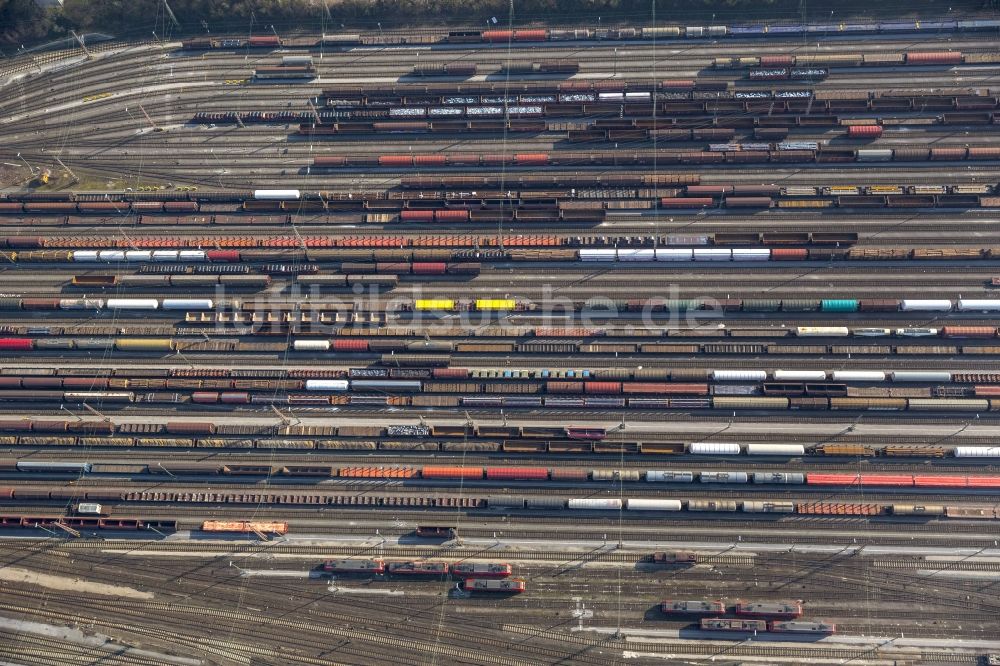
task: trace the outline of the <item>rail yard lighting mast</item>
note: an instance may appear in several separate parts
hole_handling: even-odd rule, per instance
[[[75,31],[71,30],[71,34],[76,40],[80,45],[81,49],[83,50],[86,55],[88,59],[93,59],[93,55],[91,53],[87,48],[84,41]]]

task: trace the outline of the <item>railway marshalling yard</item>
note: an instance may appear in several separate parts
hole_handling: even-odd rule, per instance
[[[928,21],[828,27],[535,28],[313,36],[203,37],[172,41],[116,42],[0,62],[0,154],[11,182],[0,195],[0,661],[21,664],[537,664],[684,663],[975,664],[1000,651],[997,592],[1000,579],[1000,342],[1000,203],[996,24]]]

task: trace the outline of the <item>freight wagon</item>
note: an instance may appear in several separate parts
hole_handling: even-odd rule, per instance
[[[243,533],[286,534],[288,531],[288,522],[247,521],[223,521],[211,520],[202,522],[201,530],[205,532],[222,533]]]

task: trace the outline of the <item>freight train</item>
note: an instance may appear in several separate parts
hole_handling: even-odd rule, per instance
[[[322,91],[328,111],[320,111],[320,122],[360,121],[412,121],[427,118],[443,121],[456,116],[473,119],[501,115],[513,108],[510,117],[539,117],[606,116],[582,121],[599,128],[599,123],[618,129],[629,127],[661,130],[673,126],[701,127],[682,117],[705,113],[714,116],[703,126],[744,127],[779,127],[793,125],[837,126],[841,122],[830,114],[873,112],[918,112],[925,118],[935,119],[940,112],[997,110],[999,89],[949,87],[932,91],[884,91],[773,86],[744,87],[723,81],[696,79],[658,81],[588,80],[557,83],[536,81],[503,85],[487,81],[447,84],[336,85]],[[276,120],[316,122],[316,113],[284,110],[272,111],[215,111],[195,118],[205,122],[217,117],[233,123],[232,113],[251,121]],[[580,129],[580,123],[570,123],[570,128]]]
[[[62,529],[74,531],[113,530],[148,530],[156,532],[173,532],[177,530],[177,521],[168,519],[154,519],[115,517],[116,518],[52,515],[43,513],[23,514],[1,513],[0,518],[0,528],[24,528],[45,529],[55,532]]]
[[[587,236],[523,235],[503,237],[504,249],[494,249],[500,239],[473,235],[442,239],[437,245],[427,237],[411,239],[400,236],[380,235],[341,239],[337,247],[305,239],[308,248],[285,249],[284,237],[216,237],[217,244],[262,247],[258,249],[208,251],[229,254],[233,259],[214,258],[201,262],[143,261],[141,255],[131,255],[141,274],[91,274],[74,276],[74,287],[156,286],[205,286],[217,283],[267,287],[271,274],[292,276],[297,280],[331,283],[349,273],[350,278],[415,274],[479,274],[483,262],[655,261],[828,261],[833,260],[924,261],[997,259],[1000,255],[995,247],[851,247],[859,241],[857,232],[721,232],[713,234],[692,234],[661,236]],[[121,264],[108,257],[120,257],[122,253],[97,254],[97,258],[74,262],[75,250],[33,250],[28,247],[52,247],[67,244],[63,238],[25,237],[0,237],[0,244],[20,248],[0,255],[8,263],[50,263]],[[73,238],[77,246],[105,246],[117,242],[103,237]],[[472,310],[473,300],[442,298],[412,302],[448,301]],[[321,274],[319,265],[300,263],[308,260],[340,264]],[[810,302],[817,309],[822,299],[794,299],[786,302]],[[32,298],[27,303],[53,303],[60,299]],[[739,300],[724,299],[728,309],[739,309]],[[273,308],[288,310],[287,303],[276,301]],[[705,253],[705,246],[728,248]],[[386,248],[398,239],[403,247]],[[743,299],[748,304],[770,299]],[[632,303],[636,301],[613,299],[614,303]],[[321,309],[305,303],[300,309]],[[80,257],[93,257],[93,252],[84,252]],[[406,302],[403,309],[416,307]],[[247,265],[267,261],[263,266]]]
[[[438,508],[453,511],[457,508],[509,511],[627,512],[632,515],[649,515],[650,511],[669,514],[685,511],[695,514],[718,513],[734,515],[749,514],[782,514],[870,517],[891,515],[912,517],[975,520],[1000,520],[1000,507],[996,504],[887,504],[876,501],[860,502],[763,500],[749,500],[724,498],[704,499],[672,498],[667,499],[605,498],[590,497],[567,499],[549,496],[475,496],[467,493],[461,496],[416,497],[395,495],[379,496],[369,491],[336,495],[281,491],[272,489],[268,492],[202,492],[167,490],[118,491],[67,487],[53,490],[0,489],[0,501],[22,500],[35,501],[79,501],[242,505],[339,506]],[[80,518],[84,520],[99,520],[95,518]]]
[[[767,370],[713,370],[719,382],[743,382],[735,385],[688,382],[549,381],[540,383],[425,382],[420,380],[342,379],[307,379],[302,389],[293,388],[297,382],[261,382],[250,385],[254,390],[199,390],[205,387],[215,389],[230,383],[209,380],[175,381],[128,381],[141,391],[104,390],[113,384],[104,378],[78,378],[70,382],[55,378],[11,377],[0,386],[0,401],[52,401],[76,403],[151,403],[363,405],[381,394],[381,404],[399,406],[489,406],[534,407],[547,406],[653,409],[675,407],[730,409],[777,409],[800,408],[850,410],[990,412],[1000,410],[999,386],[980,386],[948,390],[935,377],[949,374],[933,371],[832,371],[841,382],[766,381]],[[129,347],[125,338],[113,346],[127,351],[168,352],[184,347],[172,347],[169,340],[140,340]],[[866,384],[887,381],[891,375],[896,383],[938,384],[914,389],[860,388],[843,383]],[[112,345],[94,342],[83,349],[108,352]],[[433,402],[414,399],[413,394],[433,394],[439,401]],[[775,371],[787,375],[806,375],[824,371]],[[53,345],[44,349],[65,351],[79,346]],[[173,393],[144,393],[150,390],[163,389]],[[66,392],[59,387],[70,385],[75,389]],[[805,404],[796,400],[801,396],[809,397]],[[5,350],[25,351],[12,345]],[[588,398],[563,397],[586,394]],[[487,395],[467,395],[482,391]],[[626,398],[596,397],[614,395]]]
[[[312,137],[375,134],[485,133],[499,131],[538,133],[549,131],[563,133],[565,139],[572,143],[599,142],[691,142],[726,139],[752,131],[756,139],[786,139],[793,127],[828,129],[841,132],[838,138],[874,139],[880,137],[884,126],[894,119],[879,117],[843,124],[838,116],[748,116],[726,122],[726,126],[691,128],[685,126],[699,122],[690,118],[658,119],[655,124],[637,118],[617,120],[600,119],[565,122],[520,119],[490,120],[434,119],[435,113],[428,113],[432,120],[389,120],[343,119],[348,112],[337,112],[337,118],[326,112],[319,114],[319,121],[314,117],[280,117],[298,115],[294,112],[256,114],[259,119],[243,119],[243,113],[215,113],[196,116],[191,123],[211,124],[236,123],[299,122],[297,134]],[[927,117],[936,125],[988,125],[1000,116],[989,112],[975,113],[948,113]],[[747,152],[790,149],[775,143],[743,143],[741,149]],[[446,114],[442,111],[439,115],[461,116],[465,113],[460,109],[455,109]],[[803,142],[808,149],[817,150],[817,142]],[[868,162],[872,153],[858,153]]]
[[[958,381],[991,381],[991,373],[953,373],[934,371],[829,371],[836,382],[799,381],[804,377],[828,371],[767,370],[659,371],[674,376],[675,382],[630,381],[444,382],[415,379],[319,379],[259,381],[146,379],[110,380],[105,377],[8,377],[0,390],[0,401],[16,402],[33,401],[112,404],[142,403],[252,405],[472,407],[637,409],[808,410],[946,412],[987,413],[1000,410],[1000,386],[986,385],[950,387],[946,383],[951,376]],[[49,351],[73,349],[108,350],[113,347],[127,351],[166,352],[191,348],[168,339],[94,339],[55,341],[38,348]],[[30,339],[0,339],[0,351],[30,351]],[[601,438],[596,432],[578,436],[569,431],[548,436],[591,441]],[[709,373],[715,383],[676,380],[694,378],[693,373]],[[864,385],[891,381],[907,388],[869,387]],[[507,441],[504,450],[519,452],[516,441]],[[423,366],[429,361],[427,355],[418,355]],[[767,382],[769,374],[785,378]],[[220,345],[218,350],[235,350],[233,346]],[[571,377],[577,371],[559,371]],[[248,390],[226,390],[237,387]]]
[[[578,200],[573,191],[553,192],[546,200],[525,192],[483,193],[479,196],[452,197],[442,192],[411,192],[386,198],[368,193],[330,200],[312,199],[301,201],[246,201],[220,213],[215,205],[212,212],[195,219],[203,225],[229,225],[246,223],[244,213],[277,214],[266,222],[279,226],[291,223],[290,215],[330,212],[365,211],[362,220],[369,223],[473,223],[501,219],[537,224],[561,221],[583,223],[604,221],[605,211],[629,209],[639,213],[660,209],[735,209],[746,208],[811,209],[864,208],[875,212],[885,208],[1000,208],[1000,197],[993,196],[993,186],[885,186],[881,193],[876,186],[865,188],[869,193],[859,195],[857,187],[843,188],[847,193],[837,193],[838,187],[715,186],[716,194],[707,189],[697,197],[678,188],[609,193],[606,199]],[[31,216],[33,226],[119,225],[123,217],[134,216],[138,225],[160,225],[172,223],[162,202],[119,202],[115,214],[78,218],[78,204],[66,201],[40,203],[0,202],[0,215]],[[221,243],[239,242],[238,247],[324,248],[345,246],[349,242],[364,248],[364,238],[352,239],[324,236],[242,236],[219,237]],[[183,237],[135,237],[135,247],[154,248],[182,247],[191,242]],[[425,239],[399,239],[402,246],[431,242]],[[438,186],[443,179],[420,177],[417,182]],[[511,187],[530,179],[511,175]],[[30,242],[35,236],[15,236],[16,243]],[[121,240],[114,240],[110,247],[131,248]],[[192,214],[205,204],[190,202]],[[99,240],[77,239],[84,246]],[[318,223],[324,220],[315,217],[304,222]],[[496,238],[486,246],[499,246]],[[552,181],[572,180],[553,176]]]
[[[682,442],[620,442],[535,438],[517,439],[517,427],[505,429],[512,434],[497,432],[498,428],[484,428],[476,435],[485,441],[463,441],[472,431],[460,436],[437,433],[431,441],[425,436],[418,441],[409,440],[377,428],[363,432],[340,428],[311,426],[302,433],[293,427],[262,426],[251,428],[219,426],[206,422],[173,422],[166,424],[144,424],[141,431],[126,424],[118,427],[92,422],[40,422],[7,420],[1,423],[9,432],[62,434],[13,434],[0,436],[0,444],[10,447],[73,447],[225,449],[379,451],[391,452],[410,451],[455,453],[467,452],[545,455],[579,455],[583,454],[659,456],[685,454],[688,445]],[[1000,447],[980,446],[953,449],[940,446],[878,446],[853,444],[826,444],[806,448],[806,455],[834,457],[942,458],[948,456],[967,458],[1000,458]],[[277,476],[333,476],[339,472],[330,465],[287,465],[278,467],[254,465],[205,465],[184,473]],[[339,473],[364,478],[410,478],[418,473],[411,468],[342,468]],[[225,437],[225,435],[258,435],[253,439]],[[143,471],[153,474],[160,473],[160,469],[151,467]],[[12,463],[3,466],[6,471],[17,469]],[[679,473],[678,481],[683,483],[684,473]],[[137,432],[144,433],[139,436],[128,436]],[[326,439],[339,436],[347,439]]]
[[[948,19],[912,20],[863,21],[808,23],[768,23],[697,26],[674,25],[668,26],[638,26],[584,27],[565,29],[533,28],[482,30],[478,29],[456,30],[428,37],[378,33],[362,35],[358,33],[323,34],[320,39],[283,39],[276,35],[243,37],[239,36],[190,38],[182,41],[182,48],[189,50],[251,48],[342,46],[401,44],[465,43],[496,44],[594,40],[603,41],[737,38],[754,38],[817,37],[831,35],[850,35],[939,33],[943,31],[986,31],[1000,29],[1000,19]],[[928,64],[917,58],[909,64]],[[754,67],[762,63],[755,57]]]
[[[718,111],[737,111],[748,107],[724,107],[730,100],[789,100],[788,106],[777,105],[773,112],[794,110],[809,115],[840,111],[856,112],[869,110],[910,111],[983,110],[996,107],[998,89],[952,86],[931,90],[921,89],[911,90],[819,89],[752,86],[746,87],[726,81],[693,78],[660,80],[638,79],[575,79],[561,82],[545,81],[477,81],[454,83],[333,84],[320,93],[328,107],[346,109],[369,106],[369,111],[383,110],[370,118],[387,117],[391,106],[485,105],[506,104],[541,104],[599,102],[601,93],[623,96],[608,100],[633,104],[654,99],[669,103],[685,99],[702,101]],[[682,114],[705,109],[696,105],[664,106],[664,111],[676,111]],[[667,116],[643,120],[658,127],[674,122]],[[768,116],[765,106],[748,109]],[[415,115],[411,112],[396,110],[395,115]],[[989,55],[995,61],[1000,61],[1000,55],[994,53]],[[634,93],[628,99],[621,93]],[[342,115],[333,118],[345,119],[350,116]]]
[[[747,470],[706,471],[582,468],[442,466],[335,467],[328,465],[182,465],[184,474],[256,477],[378,478],[479,481],[530,481],[567,483],[608,482],[627,483],[676,484],[775,485],[804,485],[821,487],[910,488],[971,488],[985,490],[1000,489],[1000,476],[957,474],[938,474],[930,475],[901,473],[859,474],[808,472],[758,472]],[[15,462],[0,460],[0,471],[15,471],[30,474],[69,474],[79,476],[104,471],[101,465],[84,462]],[[806,456],[804,445],[750,444],[745,446],[749,455],[762,455],[785,458]],[[687,445],[687,452],[694,456],[738,456],[743,446],[736,443],[697,443]],[[962,446],[954,448],[955,458],[1000,457],[1000,447]],[[680,502],[653,500],[646,506],[643,500],[632,500],[631,510],[651,510],[680,510]],[[149,474],[173,473],[170,469],[151,465],[139,465]],[[524,508],[522,498],[511,498],[511,508]],[[744,511],[782,511],[754,505]],[[18,489],[4,489],[11,497],[20,498]],[[504,503],[504,497],[495,497],[496,504]],[[682,444],[676,453],[685,452]]]
[[[364,243],[375,248],[283,250],[269,239],[259,240],[273,249],[190,251],[203,257],[216,253],[233,258],[209,258],[198,261],[180,260],[178,251],[16,250],[0,254],[8,263],[134,264],[142,275],[122,274],[74,275],[72,286],[91,288],[130,286],[211,286],[217,284],[266,288],[272,275],[287,275],[302,284],[337,286],[346,281],[382,280],[393,285],[392,277],[403,275],[478,275],[482,269],[482,261],[547,262],[653,262],[868,261],[960,261],[997,259],[1000,255],[995,247],[851,247],[859,240],[856,232],[806,232],[760,233],[721,232],[717,234],[631,237],[587,237],[523,236],[519,239],[526,248],[509,247],[502,250],[464,248],[475,236],[460,241],[463,247],[433,250],[420,248],[380,249],[380,238],[371,236]],[[728,311],[739,310],[742,301],[750,312],[753,303],[772,301],[768,299],[701,299],[649,300],[649,304],[677,302],[687,309],[714,309],[711,303],[724,302]],[[417,306],[421,303],[452,303],[447,309],[475,310],[477,300],[440,298],[401,303],[395,310],[442,309]],[[80,300],[37,297],[23,299],[24,309],[60,309],[60,300],[68,304]],[[0,240],[0,245],[57,245],[64,241],[25,237]],[[309,259],[340,264],[324,272],[315,264],[297,263]],[[817,310],[822,302],[844,299],[786,299],[788,303],[811,302]],[[79,245],[103,243],[103,239],[75,239]],[[516,299],[513,307],[522,311],[533,307]],[[885,303],[894,302],[893,312],[901,307],[901,299],[883,299]],[[288,309],[282,301],[275,301],[274,309]],[[246,264],[271,261],[286,262],[252,266]],[[239,245],[239,237],[219,240]],[[149,268],[143,264],[168,264],[162,268]],[[968,304],[992,299],[962,299]],[[614,303],[633,303],[638,301],[614,299]],[[6,309],[20,309],[12,300]],[[583,242],[593,247],[573,249]],[[304,304],[302,310],[322,307]]]
[[[1000,160],[1000,147],[985,146],[884,148],[877,151],[847,147],[821,146],[818,150],[779,150],[714,152],[706,150],[649,150],[622,152],[572,152],[507,154],[449,153],[393,155],[334,155],[313,157],[312,169],[353,168],[426,169],[430,168],[511,167],[559,167],[612,166],[627,167],[678,164],[767,163],[846,163],[884,161],[902,162]],[[837,205],[886,205],[886,200],[842,199]],[[906,199],[908,206],[934,206],[934,198]],[[694,208],[700,204],[692,202]]]
[[[790,54],[751,56],[734,56],[716,57],[713,61],[713,66],[720,69],[741,68],[767,68],[772,71],[794,67],[803,68],[827,67],[894,66],[904,65],[919,66],[937,65],[946,66],[961,64],[965,62],[976,63],[983,62],[983,57],[995,57],[994,54],[964,54],[959,51],[914,51],[895,53],[847,53],[843,54],[829,53],[819,53],[798,55]],[[753,72],[762,70],[751,69],[751,79]]]
[[[506,578],[512,575],[513,569],[509,563],[475,563],[466,561],[448,564],[419,561],[387,561],[381,558],[365,559],[353,559],[331,560],[323,562],[322,571],[331,574],[359,574],[408,576],[421,575],[440,575],[445,574],[462,579],[497,579]]]
[[[506,206],[522,195],[534,205],[549,202],[532,192],[520,193],[517,189],[564,189],[551,197],[557,199],[574,199],[571,188],[601,187],[618,189],[628,187],[695,188],[675,190],[689,196],[764,195],[779,197],[795,197],[878,195],[979,195],[999,193],[994,184],[978,183],[931,185],[923,184],[835,185],[817,186],[739,183],[702,186],[699,174],[646,174],[625,172],[600,174],[568,173],[545,175],[507,175],[503,181],[497,176],[422,175],[401,177],[400,183],[403,190],[432,190],[420,192],[377,191],[347,192],[284,190],[265,190],[230,192],[177,192],[152,194],[120,192],[115,193],[67,192],[21,193],[0,194],[0,212],[15,214],[52,212],[66,214],[115,211],[141,213],[147,212],[188,213],[199,212],[201,205],[251,202],[255,205],[297,202],[307,210],[318,205],[335,209],[362,204],[382,210],[394,205],[400,209],[419,205],[420,210],[457,203],[482,205],[495,196],[503,196]],[[653,190],[644,189],[606,198],[657,198],[645,193]],[[784,148],[814,145],[785,142]],[[446,194],[440,191],[452,189],[465,191]],[[480,196],[470,194],[477,190],[484,193]]]

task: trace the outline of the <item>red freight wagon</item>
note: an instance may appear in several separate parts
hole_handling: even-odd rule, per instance
[[[31,351],[34,347],[34,341],[30,339],[4,338],[0,338],[0,350],[5,351]]]
[[[514,30],[513,37],[515,41],[546,41],[548,38],[548,32],[544,29],[529,29],[525,30]]]
[[[760,66],[765,68],[782,67],[790,67],[794,65],[794,56],[790,55],[765,55],[760,57]]]
[[[468,210],[438,210],[433,212],[434,220],[441,221],[468,221],[470,217],[470,214]]]
[[[445,275],[448,266],[443,262],[414,262],[412,265],[412,272],[416,275]]]
[[[482,479],[484,475],[484,469],[480,467],[473,467],[469,468],[463,467],[429,466],[422,467],[422,477],[426,479],[444,479],[465,480]]]
[[[938,475],[934,476],[913,476],[913,485],[917,487],[967,487],[967,477],[963,476],[951,476]]]
[[[509,30],[489,30],[483,32],[481,36],[483,41],[490,42],[499,42],[508,41],[513,39],[513,31]]]
[[[546,166],[549,162],[549,158],[548,154],[542,153],[530,153],[528,154],[515,154],[515,163],[520,166]]]
[[[690,185],[686,187],[686,193],[690,195],[711,196],[719,196],[733,192],[733,187],[726,185]]]
[[[239,250],[208,250],[206,254],[207,258],[210,262],[239,262],[241,258]]]
[[[432,376],[437,379],[461,379],[469,377],[469,369],[465,368],[434,368],[432,371]]]
[[[966,478],[966,486],[972,488],[1000,488],[1000,476],[970,476]]]
[[[365,352],[369,351],[369,341],[365,339],[335,339],[332,343],[332,348],[335,351],[350,352]]]
[[[385,167],[409,167],[413,166],[414,158],[408,155],[397,156],[389,155],[383,155],[378,157],[378,166]]]
[[[878,125],[852,125],[848,127],[848,136],[852,138],[867,138],[874,139],[882,136],[883,128]]]
[[[403,221],[422,221],[429,222],[434,220],[435,212],[431,210],[404,210],[400,212],[400,219]]]
[[[278,36],[255,36],[248,39],[248,43],[250,46],[259,47],[272,46],[276,47],[282,45]]]
[[[550,471],[546,468],[534,468],[530,467],[516,468],[506,468],[489,467],[485,469],[487,479],[500,480],[521,480],[544,481],[548,480]]]
[[[620,394],[622,391],[622,382],[586,382],[584,385],[584,392],[588,394]]]
[[[992,338],[996,337],[997,331],[996,327],[988,326],[944,326],[942,329],[942,336],[952,338],[956,337],[969,338]]]
[[[912,65],[948,65],[961,64],[963,61],[963,54],[959,51],[936,51],[932,52],[906,52],[906,63]]]
[[[893,486],[904,487],[913,486],[913,476],[906,474],[869,474],[860,476],[862,485],[889,486]]]
[[[806,260],[808,257],[808,250],[804,249],[784,248],[775,248],[771,250],[771,260],[794,261]]]
[[[443,155],[418,155],[413,158],[413,162],[415,166],[438,167],[442,167],[446,166],[446,157]]]

